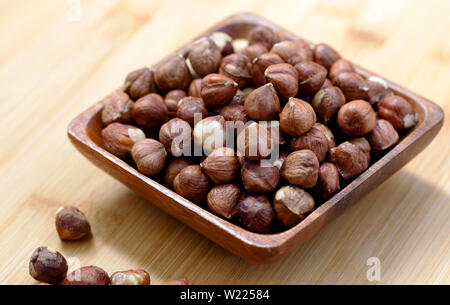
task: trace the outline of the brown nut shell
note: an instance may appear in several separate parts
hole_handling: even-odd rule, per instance
[[[210,183],[208,179],[201,169],[200,165],[191,165],[181,170],[179,174],[175,177],[174,182],[174,188],[177,193],[182,196],[196,203],[201,203],[205,198],[208,192],[210,187]]]
[[[200,120],[208,116],[208,112],[202,99],[203,98],[191,97],[190,96],[181,99],[178,104],[177,117],[188,122],[192,127],[195,123],[195,119],[196,113]]]
[[[161,126],[159,133],[159,140],[165,147],[168,152],[174,156],[179,157],[183,155],[187,155],[191,152],[192,134],[192,129],[189,123],[179,118],[174,118],[169,121]]]
[[[251,63],[249,58],[243,54],[238,53],[234,53],[227,56],[223,58],[221,65],[220,63],[219,73],[235,81],[238,85],[240,89],[244,89],[244,88],[248,87],[251,82],[251,73],[250,71],[251,67]]]
[[[298,90],[301,95],[306,96],[311,95],[315,93],[321,88],[325,81],[328,71],[322,66],[314,62],[310,61],[305,61],[296,64],[295,68],[298,74],[299,86]]]
[[[116,122],[123,123],[127,124],[132,122],[131,110],[133,106],[133,102],[127,94],[121,91],[115,91],[106,97],[105,101],[105,105],[102,111],[101,116],[102,122],[105,126],[111,123]]]
[[[396,144],[399,140],[399,136],[397,132],[390,122],[382,119],[376,120],[376,125],[374,129],[368,134],[367,139],[369,142],[372,150],[377,151],[381,151],[390,148]]]
[[[110,280],[108,275],[106,271],[98,267],[94,266],[86,266],[78,269],[74,271],[67,275],[66,279],[64,279],[63,285],[108,285]]]
[[[342,91],[347,101],[351,101],[360,99],[364,100],[368,98],[368,93],[369,89],[364,78],[358,74],[354,72],[342,72],[335,77],[332,81],[333,85],[339,87]]]
[[[249,36],[249,43],[250,45],[259,44],[263,45],[267,50],[270,50],[276,42],[277,43],[280,39],[280,38],[277,32],[270,28],[265,26],[257,26],[250,31]]]
[[[366,170],[369,166],[370,162],[370,146],[367,140],[363,138],[356,138],[349,141],[342,143],[338,146],[330,150],[330,162],[334,163],[338,169],[340,173],[344,179],[350,179],[360,174]]]
[[[203,38],[195,42],[190,49],[188,56],[190,62],[192,67],[197,74],[204,76],[216,72],[222,59],[221,51],[213,40],[209,38]]]
[[[387,97],[394,96],[394,94],[389,88],[387,81],[379,77],[373,76],[367,78],[366,83],[367,88],[368,86],[368,99],[369,103],[374,104],[376,104],[383,99]]]
[[[135,126],[118,123],[111,123],[101,131],[102,141],[103,139],[104,148],[109,152],[113,154],[118,157],[124,158],[128,156],[131,151],[133,145],[140,140],[145,139],[145,135],[143,131]]]
[[[262,44],[258,43],[256,44],[252,44],[250,45],[242,51],[242,55],[243,54],[249,58],[251,62],[256,58],[264,54],[268,53],[268,49]]]
[[[222,184],[231,183],[237,176],[239,172],[240,166],[238,159],[234,150],[230,148],[226,147],[222,147],[214,150],[200,165],[206,174],[214,183],[218,184]]]
[[[322,43],[316,45],[314,51],[314,61],[323,66],[327,69],[330,69],[333,64],[338,60],[341,58],[340,54],[330,46],[326,44]]]
[[[310,130],[316,121],[317,119],[314,110],[310,104],[302,100],[295,98],[290,98],[288,102],[283,109],[280,115],[280,127],[283,132],[290,136],[296,137],[300,136]]]
[[[243,225],[245,228],[253,232],[262,233],[268,233],[272,229],[272,225],[274,220],[274,213],[273,209],[269,200],[266,196],[249,196],[244,199],[239,205],[239,215]]]
[[[232,184],[225,184],[214,187],[210,190],[207,196],[207,204],[210,210],[214,213],[224,218],[229,220],[233,220],[237,218],[239,209],[239,203],[244,199],[245,195],[236,185]]]
[[[201,98],[201,87],[202,79],[193,79],[190,84],[188,90],[188,95],[192,97],[197,97]]]
[[[294,65],[300,62],[307,61],[312,61],[312,52],[308,44],[304,43],[301,41],[296,41],[286,40],[275,44],[271,49],[270,52],[279,55],[283,61],[289,64]]]
[[[298,92],[298,76],[297,71],[292,65],[285,63],[281,63],[279,64],[275,64],[268,67],[265,72],[265,76],[268,82],[272,83],[275,87],[276,91],[282,98],[287,99],[296,96]]]
[[[418,120],[418,116],[409,102],[402,97],[398,96],[392,96],[382,99],[378,104],[378,113],[380,117],[390,122],[396,130],[402,131],[411,128],[417,124]]]
[[[33,253],[30,259],[29,266],[29,272],[32,277],[37,281],[55,284],[61,282],[66,276],[67,271],[68,267],[66,259],[62,255],[62,254],[47,247],[38,247]]]
[[[163,180],[165,184],[172,188],[173,188],[173,183],[176,176],[180,171],[186,167],[194,164],[191,158],[177,158],[171,160],[166,167],[164,171]]]
[[[137,100],[142,97],[150,93],[156,93],[157,89],[156,84],[154,78],[154,71],[146,67],[145,67],[140,69],[139,69],[128,74],[125,80],[125,91],[133,100]]]
[[[247,122],[249,118],[246,109],[243,105],[235,104],[231,105],[231,104],[222,108],[219,113],[228,122],[242,122],[243,124],[247,123]]]
[[[314,200],[311,195],[299,187],[293,186],[284,186],[277,191],[274,197],[274,208],[277,217],[284,226],[289,227],[293,227],[306,217],[310,213],[314,210],[315,204]]]
[[[169,117],[168,109],[163,99],[160,95],[155,93],[151,93],[141,98],[135,102],[132,108],[132,115],[135,122],[139,125],[145,127],[159,127],[164,123],[168,121]]]
[[[337,167],[333,164],[328,162],[324,162],[319,166],[318,180],[316,185],[314,189],[315,196],[321,200],[328,200],[334,194],[338,192],[340,187],[339,178],[339,173]]]
[[[258,87],[263,86],[266,82],[266,78],[264,74],[267,68],[272,65],[275,64],[283,63],[284,62],[281,58],[281,57],[274,53],[266,53],[252,60],[251,73],[253,82],[256,87]]]
[[[299,186],[306,189],[314,187],[316,183],[318,178],[319,162],[315,154],[310,150],[300,150],[291,153],[287,157],[282,166],[280,171],[283,178],[291,184],[294,185]]]
[[[65,240],[77,240],[82,238],[86,236],[90,233],[91,228],[89,223],[86,217],[78,208],[71,206],[65,206],[58,209],[56,213],[55,220],[55,225],[60,239]]]
[[[273,193],[276,189],[279,183],[280,177],[279,169],[267,161],[262,161],[258,162],[248,161],[244,163],[242,167],[241,172],[242,181],[246,190],[250,194],[268,194]]]
[[[191,75],[187,66],[185,62],[185,58],[181,55],[174,55],[162,61],[156,68],[154,73],[155,79],[157,86],[161,91],[165,92],[169,91],[173,89],[185,89],[189,84],[191,80]]]
[[[291,146],[292,150],[296,151],[299,150],[308,149],[314,152],[320,163],[324,161],[327,155],[328,149],[328,140],[321,127],[320,128],[317,122],[308,132],[293,140],[292,139]]]
[[[164,167],[167,155],[167,153],[163,144],[153,139],[145,139],[136,143],[133,147],[131,153],[133,159],[136,164],[139,171],[143,174],[149,176],[153,176],[157,175],[161,172]]]
[[[238,84],[232,79],[226,76],[219,74],[210,74],[202,79],[201,88],[201,96],[207,108],[212,109],[223,107],[229,104],[238,90]]]
[[[375,127],[376,121],[376,114],[371,105],[367,102],[363,100],[354,100],[343,105],[340,109],[337,116],[337,122],[341,130],[348,136],[352,137],[356,137],[361,136],[367,134],[372,131]]]
[[[352,63],[351,64],[348,60],[342,59],[337,59],[339,60],[335,61],[329,70],[329,74],[328,75],[331,80],[332,80],[338,75],[343,72],[356,72],[354,67]]]
[[[345,97],[340,88],[333,86],[329,86],[331,87],[324,88],[320,90],[315,94],[311,103],[314,109],[316,114],[320,121],[326,124],[334,118],[339,110],[346,102]]]
[[[250,118],[255,120],[262,121],[272,120],[278,118],[280,113],[281,109],[280,101],[274,87],[274,86],[271,82],[252,91],[246,98],[244,106],[247,113]]]

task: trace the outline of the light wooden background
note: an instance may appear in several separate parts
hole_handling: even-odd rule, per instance
[[[235,12],[246,11],[259,14],[314,42],[325,41],[336,47],[344,56],[419,93],[441,105],[450,118],[450,1],[432,0],[360,1],[340,0],[294,1],[233,1],[162,1],[81,0],[80,22],[67,20],[70,9],[65,0],[0,0],[0,196],[0,284],[31,284],[35,282],[28,274],[28,260],[35,247],[45,245],[58,249],[67,257],[78,257],[83,265],[95,264],[110,272],[131,268],[145,268],[150,272],[153,284],[162,284],[179,277],[186,277],[199,284],[243,284],[370,283],[366,278],[368,257],[378,257],[381,262],[381,283],[450,284],[450,241],[449,120],[431,145],[409,164],[338,219],[282,261],[267,266],[252,266],[234,256],[153,206],[88,162],[71,145],[66,135],[66,127],[72,118],[121,84],[125,75],[131,70],[155,62],[167,53],[191,39],[205,28]],[[87,214],[93,229],[93,237],[84,241],[64,243],[58,239],[54,226],[54,213],[60,205],[76,205]]]

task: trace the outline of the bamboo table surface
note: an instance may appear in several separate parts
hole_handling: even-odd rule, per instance
[[[449,120],[445,121],[443,128],[436,138],[420,155],[354,206],[283,260],[270,265],[253,266],[234,256],[155,207],[91,164],[71,145],[66,135],[66,128],[71,119],[120,85],[129,71],[155,62],[205,29],[231,14],[244,11],[258,14],[313,42],[328,42],[345,57],[434,101],[443,108],[448,119],[450,110],[450,2],[437,0],[363,1],[350,0],[282,1],[157,1],[83,0],[79,1],[33,0],[0,0],[0,113],[2,118],[0,122],[0,284],[32,284],[36,282],[28,275],[28,261],[34,248],[43,245],[59,250],[76,265],[78,259],[82,265],[96,265],[110,272],[134,268],[148,269],[154,284],[164,284],[175,278],[185,277],[198,284],[450,284],[450,201]],[[75,205],[85,212],[91,223],[93,236],[85,240],[74,242],[60,242],[54,227],[54,213],[62,205]],[[379,259],[381,279],[374,282],[368,280],[371,256]]]

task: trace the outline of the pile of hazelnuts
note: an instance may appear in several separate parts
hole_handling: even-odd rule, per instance
[[[374,157],[380,156],[399,141],[399,134],[414,126],[418,120],[417,114],[410,103],[390,90],[386,81],[378,77],[363,78],[351,63],[343,58],[331,47],[325,44],[312,45],[300,39],[287,39],[271,27],[259,26],[252,29],[246,38],[234,39],[224,32],[217,32],[193,42],[187,49],[162,61],[153,68],[142,68],[129,74],[122,89],[108,95],[102,114],[104,148],[113,154],[128,161],[143,174],[159,181],[183,197],[207,208],[216,215],[236,223],[253,232],[268,233],[295,226],[317,207],[338,192],[340,187],[366,170]],[[245,124],[240,130],[230,130],[228,122]],[[237,148],[227,144],[229,137],[236,140]],[[199,148],[203,151],[200,155],[190,154]]]

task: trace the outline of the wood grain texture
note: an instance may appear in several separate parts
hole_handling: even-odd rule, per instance
[[[83,265],[95,264],[110,272],[136,267],[147,268],[156,284],[167,282],[176,277],[186,277],[197,283],[275,283],[366,283],[367,258],[378,257],[381,262],[381,283],[449,283],[449,204],[450,200],[448,122],[433,143],[419,156],[309,241],[280,262],[265,266],[249,265],[183,225],[91,165],[71,147],[65,135],[66,124],[77,114],[120,84],[128,71],[156,61],[222,18],[239,11],[255,12],[314,42],[324,41],[334,46],[346,57],[440,104],[448,117],[450,94],[448,84],[450,69],[449,21],[445,14],[450,7],[446,1],[321,1],[247,1],[243,4],[239,1],[81,1],[81,21],[72,23],[66,19],[67,7],[64,1],[22,1],[0,1],[0,25],[8,30],[0,39],[3,47],[0,51],[0,108],[2,120],[0,155],[2,210],[0,217],[0,283],[33,283],[27,272],[28,259],[35,247],[45,245],[61,250],[67,257],[78,257]],[[87,214],[93,227],[93,237],[83,242],[61,243],[54,229],[54,212],[62,204],[77,206]]]

